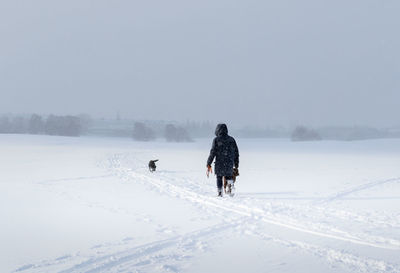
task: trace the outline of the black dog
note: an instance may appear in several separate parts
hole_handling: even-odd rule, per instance
[[[155,162],[159,161],[158,160],[158,159],[154,160],[150,160],[148,165],[150,173],[151,172],[157,171],[156,170],[156,166]]]

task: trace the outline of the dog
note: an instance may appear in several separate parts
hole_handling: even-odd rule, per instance
[[[157,159],[155,160],[150,160],[148,165],[150,173],[151,172],[157,171],[156,170],[156,165],[155,163],[159,160]]]
[[[233,168],[233,174],[232,178],[233,182],[232,183],[228,183],[228,179],[227,181],[226,177],[223,177],[223,182],[224,190],[225,194],[229,194],[229,195],[233,196],[232,189],[234,188],[234,184],[236,181],[236,177],[239,176],[239,172],[238,168]]]

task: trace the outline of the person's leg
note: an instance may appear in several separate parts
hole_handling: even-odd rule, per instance
[[[222,192],[223,178],[222,176],[217,176],[217,184],[218,192],[218,196],[222,196]]]

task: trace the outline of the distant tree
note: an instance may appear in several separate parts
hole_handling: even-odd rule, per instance
[[[44,133],[44,122],[41,116],[36,114],[33,114],[30,118],[28,128],[28,132],[31,134],[39,134]]]
[[[12,118],[11,127],[11,133],[18,134],[23,134],[28,132],[28,125],[26,119],[20,116],[19,116]]]
[[[154,140],[155,138],[155,134],[153,130],[145,125],[144,123],[140,122],[135,122],[132,136],[134,140],[141,141],[147,141]]]
[[[67,116],[63,117],[63,130],[62,135],[65,136],[80,136],[81,134],[81,126],[79,117],[73,116]]]
[[[165,130],[164,135],[167,141],[170,142],[191,142],[192,140],[189,135],[187,131],[184,128],[180,127],[176,127],[176,126],[172,124],[168,124],[165,126]]]
[[[170,142],[174,141],[176,137],[176,128],[175,126],[171,124],[167,124],[165,127],[165,131],[164,135],[166,140]]]
[[[11,124],[8,116],[3,116],[1,117],[0,118],[0,134],[4,134],[11,133]]]
[[[49,115],[51,116],[48,116],[46,121],[45,124],[44,131],[45,129],[45,134],[50,135],[57,135],[59,131],[60,133],[60,128],[61,126],[59,117],[58,117],[54,115]]]
[[[319,134],[314,130],[307,128],[304,126],[297,126],[293,132],[291,136],[292,141],[308,141],[321,140],[321,138]]]
[[[80,136],[81,132],[80,118],[73,116],[59,116],[51,115],[47,118],[44,128],[45,126],[45,133],[49,135],[70,136]]]

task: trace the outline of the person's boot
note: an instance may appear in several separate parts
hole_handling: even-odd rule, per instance
[[[222,188],[218,188],[218,197],[222,197]]]

